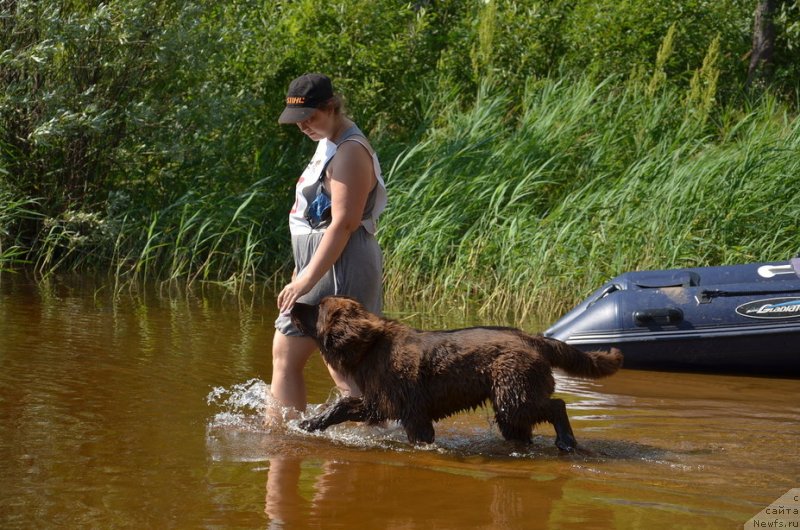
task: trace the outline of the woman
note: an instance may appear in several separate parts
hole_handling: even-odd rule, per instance
[[[280,315],[277,320],[272,352],[273,368],[271,392],[278,405],[304,411],[307,404],[303,367],[317,348],[312,338],[304,335],[292,324],[288,314],[295,302],[315,303],[327,295],[346,295],[358,299],[371,311],[380,313],[382,300],[382,254],[374,237],[378,218],[386,204],[386,191],[377,157],[363,133],[342,111],[341,99],[334,94],[330,78],[321,74],[305,74],[290,83],[286,99],[286,106],[278,121],[282,124],[297,124],[301,131],[318,144],[314,156],[297,182],[294,206],[290,212],[289,221],[295,265],[292,281],[281,290],[277,299]],[[329,368],[336,385],[343,394],[358,396],[361,392],[355,385]]]

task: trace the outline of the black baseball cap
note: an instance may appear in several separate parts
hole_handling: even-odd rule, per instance
[[[297,123],[305,120],[311,116],[315,110],[334,96],[331,80],[327,76],[317,73],[307,73],[295,79],[290,83],[286,98],[286,106],[278,120],[280,124],[288,124]]]

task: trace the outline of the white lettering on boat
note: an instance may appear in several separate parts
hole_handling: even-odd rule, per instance
[[[741,305],[736,308],[736,313],[743,316],[753,318],[785,318],[800,317],[800,299],[794,298],[775,298],[752,301]]]

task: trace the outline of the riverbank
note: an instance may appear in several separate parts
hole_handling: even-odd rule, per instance
[[[796,229],[800,206],[800,123],[786,105],[766,97],[745,111],[725,106],[704,113],[685,93],[669,88],[650,94],[646,85],[581,79],[531,82],[521,104],[513,104],[503,91],[485,85],[475,104],[466,108],[432,102],[430,109],[442,109],[428,119],[431,125],[409,144],[378,143],[391,200],[377,234],[385,253],[386,299],[441,311],[472,311],[482,316],[543,314],[558,315],[607,279],[624,271],[727,264],[786,259],[800,251],[800,233]],[[3,201],[0,210],[5,231],[0,238],[0,267],[26,266],[40,276],[74,271],[109,274],[117,286],[153,280],[190,286],[209,282],[222,284],[235,291],[283,282],[290,270],[290,253],[284,213],[291,200],[291,184],[276,185],[291,168],[281,166],[267,171],[265,177],[238,191],[189,191],[161,208],[147,209],[129,189],[112,190],[103,211],[70,210],[54,218],[35,213],[36,199]],[[24,239],[20,226],[38,226],[34,239]]]

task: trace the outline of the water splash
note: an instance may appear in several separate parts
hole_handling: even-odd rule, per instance
[[[221,429],[232,429],[258,431],[264,431],[266,413],[274,401],[269,390],[269,385],[259,379],[255,378],[243,383],[236,384],[229,388],[217,387],[213,388],[206,398],[207,404],[220,409],[210,421],[208,426],[210,430]]]
[[[549,427],[535,430],[532,444],[523,447],[503,439],[496,426],[491,410],[485,407],[471,412],[464,412],[436,423],[436,442],[429,445],[414,445],[409,443],[405,431],[399,423],[391,421],[378,426],[349,422],[332,426],[324,431],[308,432],[299,427],[299,422],[318,413],[341,397],[336,391],[332,391],[325,403],[311,404],[301,415],[291,408],[282,407],[273,399],[269,384],[256,378],[228,387],[214,387],[206,398],[207,404],[217,409],[207,424],[207,443],[212,453],[226,459],[248,460],[259,459],[268,454],[295,454],[318,450],[320,442],[360,449],[406,452],[422,451],[457,456],[480,456],[496,458],[535,459],[562,456],[553,444]],[[623,458],[634,456],[618,447],[606,447],[603,443],[581,438],[581,450],[574,456],[592,459]]]

